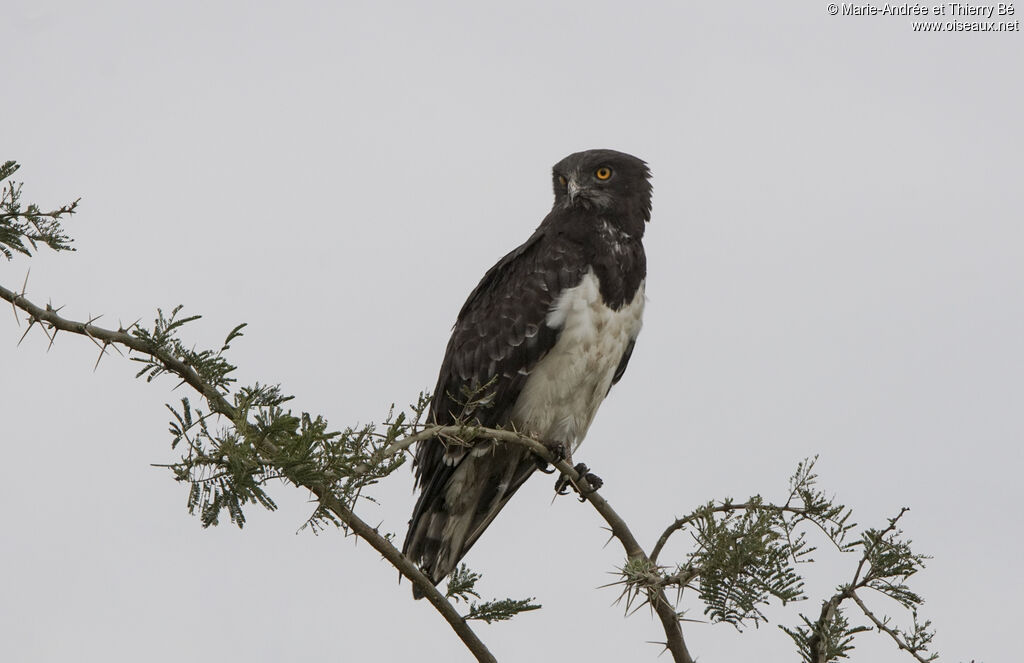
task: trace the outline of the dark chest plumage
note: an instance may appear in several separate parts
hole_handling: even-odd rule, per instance
[[[565,214],[566,218],[557,219],[553,226],[558,228],[557,232],[578,247],[582,262],[592,268],[599,281],[604,304],[615,310],[632,300],[640,283],[646,278],[646,257],[642,243],[642,225],[640,237],[629,234],[610,221],[577,212],[573,214]]]

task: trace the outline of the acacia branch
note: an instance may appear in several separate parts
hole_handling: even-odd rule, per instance
[[[825,627],[832,622],[842,602],[850,596],[848,590],[843,590],[823,602],[819,618],[808,641],[808,647],[814,663],[827,663],[827,642],[823,635]]]
[[[438,436],[457,439],[468,434],[520,445],[549,463],[568,477],[578,490],[593,506],[607,523],[614,537],[620,541],[629,560],[642,562],[653,566],[653,562],[640,545],[626,523],[603,497],[565,460],[555,457],[547,447],[536,439],[518,432],[509,430],[476,428],[468,426],[427,426],[421,431],[388,446],[396,454],[416,441]],[[649,600],[660,620],[667,639],[665,645],[672,655],[675,663],[694,663],[687,649],[680,626],[680,615],[666,597],[662,586],[647,588]]]
[[[24,219],[31,222],[35,219],[40,218],[49,218],[57,220],[64,216],[76,213],[81,197],[69,204],[48,212],[44,212],[34,209],[16,212],[0,213],[0,222],[8,222],[17,219]],[[5,190],[4,202],[8,201],[7,193]]]
[[[899,513],[894,517],[890,519],[889,524],[885,529],[878,533],[874,543],[870,546],[865,546],[865,551],[859,562],[855,572],[851,587],[855,589],[865,586],[866,580],[861,582],[860,577],[864,566],[872,555],[877,544],[883,540],[885,536],[896,529],[896,525],[898,521],[909,509],[908,507],[902,507]]]
[[[897,515],[889,520],[888,526],[879,532],[872,545],[865,545],[865,549],[857,565],[851,583],[840,588],[838,592],[823,603],[819,619],[814,623],[813,633],[808,643],[815,663],[825,663],[826,659],[825,642],[822,636],[827,626],[834,618],[843,601],[850,599],[854,601],[879,630],[888,634],[896,642],[900,649],[905,650],[922,663],[928,663],[929,659],[922,658],[917,650],[909,645],[896,630],[886,625],[867,607],[856,593],[858,589],[869,586],[870,572],[862,578],[862,573],[878,544],[888,534],[895,530],[898,520],[910,509],[904,506]]]
[[[497,663],[495,658],[471,628],[463,617],[446,598],[410,559],[403,554],[373,528],[351,511],[328,491],[307,486],[315,494],[319,497],[324,505],[352,530],[354,534],[365,540],[394,566],[421,591],[430,604],[442,615],[465,645],[481,663]]]
[[[712,513],[725,513],[746,510],[757,510],[781,513],[790,513],[803,516],[810,513],[807,509],[795,507],[766,504],[742,503],[738,504],[724,504],[713,507],[705,507],[688,516],[677,519],[669,525],[659,538],[652,550],[651,561],[655,562],[672,534],[705,515]]]
[[[929,663],[930,659],[924,658],[919,654],[917,649],[909,645],[899,632],[890,627],[878,618],[862,601],[855,591],[851,590],[848,596],[857,604],[878,630],[887,634],[895,641],[899,648],[906,651],[918,661],[921,663]]]
[[[157,360],[169,371],[175,374],[204,397],[214,411],[237,423],[240,415],[219,390],[204,381],[192,367],[158,347],[153,346],[130,334],[125,329],[111,330],[92,324],[95,319],[85,322],[69,320],[60,316],[52,306],[39,307],[25,297],[24,291],[17,293],[0,286],[0,297],[28,314],[30,329],[33,324],[48,324],[55,331],[64,331],[88,337],[104,349],[109,345],[118,344]],[[356,535],[365,540],[407,578],[420,589],[431,604],[445,619],[465,645],[481,663],[496,663],[496,659],[453,606],[415,565],[372,527],[360,518],[333,495],[327,487],[311,483],[299,483],[318,497],[323,505],[329,510]],[[262,451],[274,454],[277,448],[265,439],[259,442]]]
[[[564,460],[553,464],[564,473],[569,475],[585,497],[605,520],[611,529],[612,533],[620,542],[630,560],[637,560],[653,566],[653,562],[643,550],[623,519],[614,511],[608,502],[571,467]],[[665,645],[672,655],[675,663],[694,663],[686,647],[680,625],[680,616],[675,607],[668,600],[662,587],[647,588],[649,600],[660,620],[667,639]],[[553,462],[548,451],[546,461]],[[545,446],[537,444],[547,452]]]
[[[110,330],[93,324],[96,317],[84,322],[65,319],[49,304],[44,308],[38,306],[24,296],[24,289],[18,294],[0,285],[0,297],[28,314],[29,325],[46,323],[54,330],[54,337],[57,331],[64,331],[85,336],[101,347],[101,351],[107,347],[116,344],[155,358],[169,371],[177,375],[206,399],[214,411],[230,418],[235,414],[235,410],[217,389],[203,381],[197,372],[189,365],[159,348],[153,346],[130,334],[127,329]]]

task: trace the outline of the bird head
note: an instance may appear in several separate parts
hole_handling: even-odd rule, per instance
[[[579,209],[597,212],[601,216],[626,225],[639,225],[641,233],[644,222],[650,222],[652,187],[649,181],[651,174],[645,162],[631,155],[609,149],[596,149],[571,154],[553,166],[553,184],[555,196],[555,208]]]

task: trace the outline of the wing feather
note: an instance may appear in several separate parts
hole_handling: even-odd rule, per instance
[[[582,247],[560,233],[550,232],[544,223],[525,243],[505,256],[485,274],[460,311],[445,354],[430,409],[430,420],[442,425],[471,420],[485,427],[505,427],[531,371],[556,343],[561,329],[547,324],[548,314],[560,293],[578,284],[587,270],[587,259]],[[533,471],[533,461],[517,451],[489,447],[486,441],[477,442],[473,448],[447,447],[437,438],[420,442],[415,453],[416,484],[421,489],[402,551],[420,563],[436,583],[442,578],[475,541],[505,503]],[[475,407],[466,401],[469,392],[486,393],[485,406]],[[450,491],[454,482],[462,493],[453,503]],[[467,465],[466,458],[479,458]]]
[[[615,371],[609,390],[623,377],[635,346],[636,340],[635,338],[629,342]]]
[[[559,235],[548,235],[543,224],[525,243],[505,256],[487,272],[461,309],[447,348],[431,403],[430,420],[443,425],[466,419],[468,414],[483,427],[504,427],[530,372],[556,343],[560,330],[544,323],[558,293],[579,283],[585,272],[585,260],[579,247]],[[442,465],[457,461],[462,450],[450,449],[446,460],[442,443],[430,440],[418,445],[416,457],[417,486],[428,482]],[[468,412],[465,404],[466,394],[486,387],[488,406]]]

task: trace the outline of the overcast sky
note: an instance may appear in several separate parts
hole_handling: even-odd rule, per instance
[[[529,235],[550,207],[550,166],[572,151],[606,146],[645,158],[654,172],[654,215],[646,237],[649,267],[646,324],[626,375],[602,409],[577,456],[605,480],[604,494],[648,547],[671,518],[715,497],[783,499],[787,479],[802,458],[819,453],[822,482],[866,526],[881,526],[904,505],[903,529],[932,562],[912,583],[925,597],[944,661],[1019,660],[1024,437],[1024,229],[1022,225],[1022,33],[914,33],[911,18],[830,16],[825,2],[469,3],[122,3],[7,0],[0,25],[4,56],[0,159],[17,159],[26,197],[48,208],[81,196],[80,213],[68,225],[78,253],[0,261],[0,284],[19,287],[31,265],[28,294],[78,319],[101,312],[110,326],[180,304],[205,316],[188,334],[200,346],[217,344],[238,321],[250,324],[234,351],[242,381],[280,382],[300,409],[326,415],[336,428],[377,419],[434,384],[454,315],[485,269]],[[186,488],[149,464],[172,461],[164,403],[180,398],[170,380],[149,384],[132,380],[137,365],[114,357],[93,370],[96,349],[82,338],[60,337],[49,353],[42,333],[15,345],[22,332],[9,312],[0,322],[0,405],[4,461],[0,466],[0,658],[6,661],[471,660],[455,636],[370,547],[335,533],[295,533],[311,509],[301,491],[278,487],[279,513],[251,512],[247,527],[203,529],[185,510]],[[478,631],[500,660],[655,661],[660,628],[644,611],[624,620],[608,573],[623,559],[593,509],[566,497],[551,505],[551,478],[537,476],[522,489],[465,560],[484,575],[484,597],[535,596],[545,609]],[[769,613],[773,623],[744,633],[702,622],[701,606],[688,602],[687,644],[702,661],[795,660],[792,644],[775,623],[793,624],[852,574],[855,558],[834,559],[822,549],[823,567],[809,570],[811,601]],[[413,504],[412,475],[403,468],[373,493],[382,504],[362,506],[363,518],[401,535]],[[884,635],[860,635],[854,661],[906,661]]]

